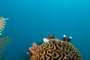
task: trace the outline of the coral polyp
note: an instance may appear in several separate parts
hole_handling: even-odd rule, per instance
[[[42,44],[39,46],[38,47],[34,53],[33,54],[30,60],[82,60],[82,58],[78,50],[70,43],[66,41],[60,40],[56,39],[58,38],[53,38],[51,39],[50,37],[49,42],[46,42]]]

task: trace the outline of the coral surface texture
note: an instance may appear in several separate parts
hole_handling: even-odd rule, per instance
[[[46,42],[42,44],[39,46],[38,47],[35,52],[35,54],[34,52],[30,60],[82,60],[82,58],[78,50],[70,43],[65,41],[59,40],[55,38],[56,39],[50,39],[49,42]]]

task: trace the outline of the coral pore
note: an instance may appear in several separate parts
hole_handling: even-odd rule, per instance
[[[65,41],[57,40],[56,38],[54,39],[50,39],[49,42],[43,43],[42,45],[38,46],[38,48],[36,50],[33,54],[30,60],[82,60],[82,58],[80,54],[76,48],[70,43]]]

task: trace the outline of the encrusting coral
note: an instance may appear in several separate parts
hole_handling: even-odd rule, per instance
[[[8,20],[10,18],[6,18],[0,17],[0,35],[2,35],[2,32],[5,27],[6,23],[5,20]]]
[[[53,39],[49,39],[49,41],[44,43],[39,46],[38,47],[34,53],[33,54],[30,60],[82,60],[82,58],[79,52],[72,44],[67,41],[59,40],[56,38],[51,38]]]
[[[0,58],[1,60],[1,56],[6,46],[11,42],[11,38],[7,37],[0,39]]]

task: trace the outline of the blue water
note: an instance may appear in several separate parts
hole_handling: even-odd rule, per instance
[[[3,51],[3,56],[5,59],[6,60],[17,60],[19,58],[23,58],[21,56],[23,52],[27,54],[28,48],[33,45],[31,44],[34,42],[38,43],[42,41],[43,38],[47,37],[48,34],[52,35],[53,33],[58,39],[62,39],[63,35],[65,34],[68,36],[66,37],[72,36],[72,40],[71,42],[78,50],[82,56],[83,60],[90,60],[89,58],[90,56],[90,23],[90,1],[88,0],[0,0],[0,16],[2,16],[6,18],[11,18],[5,22],[7,22],[7,23],[3,32],[2,36],[0,36],[0,38],[8,36],[8,37],[12,38],[12,42],[10,43],[8,47],[7,46],[4,52]]]

